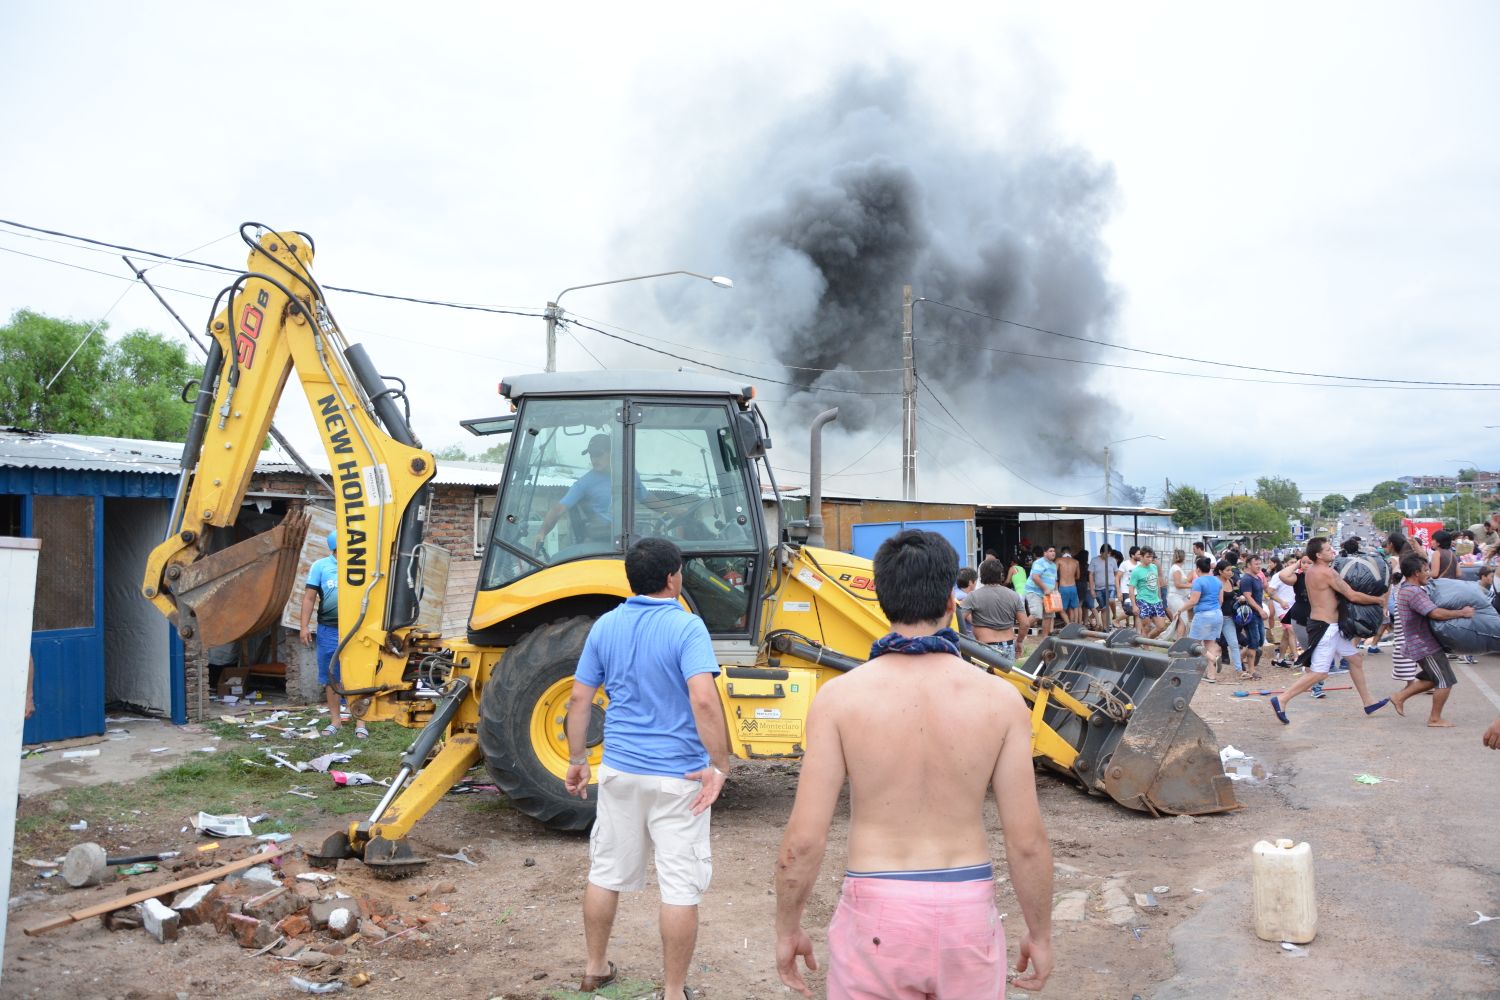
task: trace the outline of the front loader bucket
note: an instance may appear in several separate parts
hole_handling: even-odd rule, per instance
[[[1073,775],[1091,791],[1103,792],[1126,807],[1155,814],[1203,815],[1241,808],[1223,768],[1213,732],[1189,706],[1204,670],[1201,646],[1184,639],[1170,646],[1139,639],[1133,631],[1119,630],[1097,644],[1077,625],[1044,642],[1025,666],[1036,672],[1038,687],[1061,689],[1083,706],[1088,718],[1054,701],[1043,714],[1043,721],[1078,752],[1070,766],[1048,758],[1049,765]]]
[[[178,607],[175,623],[185,638],[195,635],[204,648],[233,642],[267,628],[278,621],[289,598],[309,520],[305,511],[295,508],[275,528],[204,557],[188,565],[169,567],[166,586]]]

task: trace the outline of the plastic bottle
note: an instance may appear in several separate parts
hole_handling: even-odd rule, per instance
[[[1291,839],[1278,839],[1274,844],[1262,840],[1255,844],[1252,851],[1254,924],[1257,937],[1267,941],[1281,941],[1302,944],[1313,941],[1317,930],[1317,913],[1312,855],[1308,843],[1295,844]]]

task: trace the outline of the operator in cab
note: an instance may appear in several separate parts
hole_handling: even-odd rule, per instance
[[[572,485],[560,500],[549,509],[532,541],[534,549],[540,549],[545,538],[563,516],[572,513],[576,515],[575,528],[582,540],[600,541],[609,538],[613,521],[612,502],[614,494],[611,439],[608,434],[600,433],[592,436],[583,454],[589,458],[592,467]],[[633,476],[636,501],[659,510],[671,503],[653,497],[645,487],[638,473]]]

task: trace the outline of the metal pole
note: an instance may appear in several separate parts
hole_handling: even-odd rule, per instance
[[[902,326],[903,400],[903,430],[903,499],[909,501],[916,500],[916,392],[913,333],[914,307],[912,287],[906,284],[903,288]]]
[[[1106,445],[1104,451],[1104,472],[1105,480],[1104,501],[1105,511],[1103,517],[1103,544],[1109,544],[1108,531],[1108,511],[1111,501],[1110,460],[1110,446]]]
[[[546,358],[545,371],[550,373],[556,371],[556,334],[558,319],[558,306],[556,301],[548,301],[544,315],[546,327]]]

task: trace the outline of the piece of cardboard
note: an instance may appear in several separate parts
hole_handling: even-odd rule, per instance
[[[225,668],[221,671],[215,692],[221,697],[228,696],[242,696],[246,691],[251,668],[247,665],[239,665]]]

